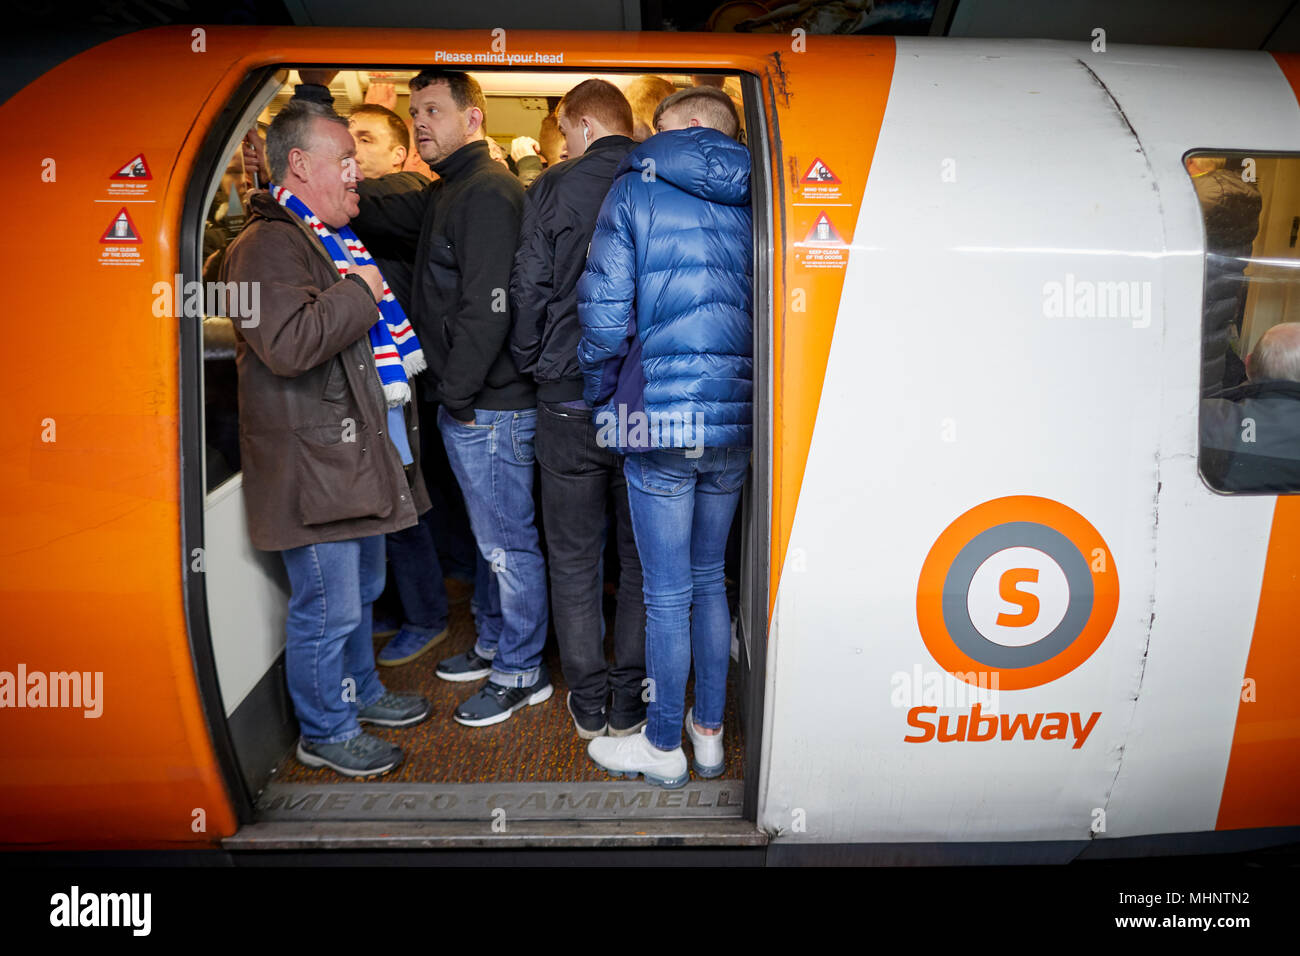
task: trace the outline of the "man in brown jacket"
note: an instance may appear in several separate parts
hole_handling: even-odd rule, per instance
[[[254,320],[236,321],[243,486],[250,537],[256,548],[281,552],[291,582],[286,645],[286,676],[301,730],[297,759],[356,777],[386,773],[402,761],[401,749],[362,731],[360,722],[403,728],[423,721],[431,710],[427,699],[387,692],[377,676],[371,639],[371,605],[384,586],[384,534],[411,526],[430,507],[418,463],[417,413],[413,402],[389,410],[368,333],[378,318],[384,283],[376,266],[351,264],[343,277],[323,242],[300,217],[265,190],[250,194],[251,220],[229,250],[222,267],[222,281],[258,283],[260,312]],[[345,120],[320,105],[298,103],[278,113],[268,132],[267,149],[272,183],[285,188],[330,231],[342,229],[357,212],[355,146]],[[394,435],[390,422],[405,426]]]

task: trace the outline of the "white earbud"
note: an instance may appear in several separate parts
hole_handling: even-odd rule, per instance
[[[583,130],[584,140],[584,144],[588,143],[589,135],[589,127],[584,125]]]

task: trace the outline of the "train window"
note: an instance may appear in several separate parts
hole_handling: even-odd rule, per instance
[[[1184,161],[1201,206],[1206,240],[1201,362],[1200,471],[1209,486],[1220,493],[1300,493],[1300,258],[1296,246],[1300,225],[1300,157],[1238,153],[1190,153]]]

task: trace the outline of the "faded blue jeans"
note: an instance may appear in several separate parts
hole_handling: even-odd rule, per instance
[[[440,406],[438,422],[450,463],[461,488],[480,557],[475,593],[477,636],[475,653],[494,662],[490,681],[509,687],[529,687],[538,682],[547,629],[548,613],[546,571],[535,523],[533,492],[534,449],[537,409],[476,410],[473,426],[456,421]]]
[[[372,605],[383,589],[385,580],[384,535],[307,545],[281,551],[291,584],[286,631],[286,673],[289,690],[303,739],[311,743],[338,743],[362,734],[356,712],[380,699],[385,691],[376,670],[372,640]]]
[[[696,458],[687,457],[684,449],[661,449],[627,455],[624,467],[632,523],[642,566],[646,616],[646,673],[650,680],[646,734],[650,743],[663,751],[680,748],[685,706],[685,688],[693,657],[695,672],[693,721],[705,729],[722,728],[730,652],[730,616],[725,593],[725,553],[728,535],[748,472],[750,448],[713,447]]]

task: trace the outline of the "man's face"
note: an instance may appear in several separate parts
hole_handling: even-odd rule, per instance
[[[583,127],[580,119],[574,120],[562,112],[558,119],[558,126],[565,143],[564,158],[573,157],[575,158],[584,154],[589,143],[583,136]]]
[[[303,197],[314,213],[327,225],[336,229],[346,225],[360,211],[357,184],[364,176],[359,172],[355,158],[356,150],[353,138],[341,124],[317,117],[314,121],[311,145],[307,152],[304,173],[307,196]]]
[[[460,111],[451,96],[450,86],[445,82],[436,82],[411,93],[410,111],[413,118],[416,146],[421,158],[430,165],[438,163],[475,138],[482,121],[481,113],[475,108]]]
[[[699,119],[688,117],[686,111],[679,106],[664,111],[660,116],[655,129],[655,133],[671,130],[678,130],[690,127],[697,127],[701,125]]]
[[[381,116],[371,113],[354,114],[349,120],[349,130],[355,143],[357,164],[365,178],[376,178],[401,170],[405,159],[404,151],[401,146],[395,143],[388,122]]]

